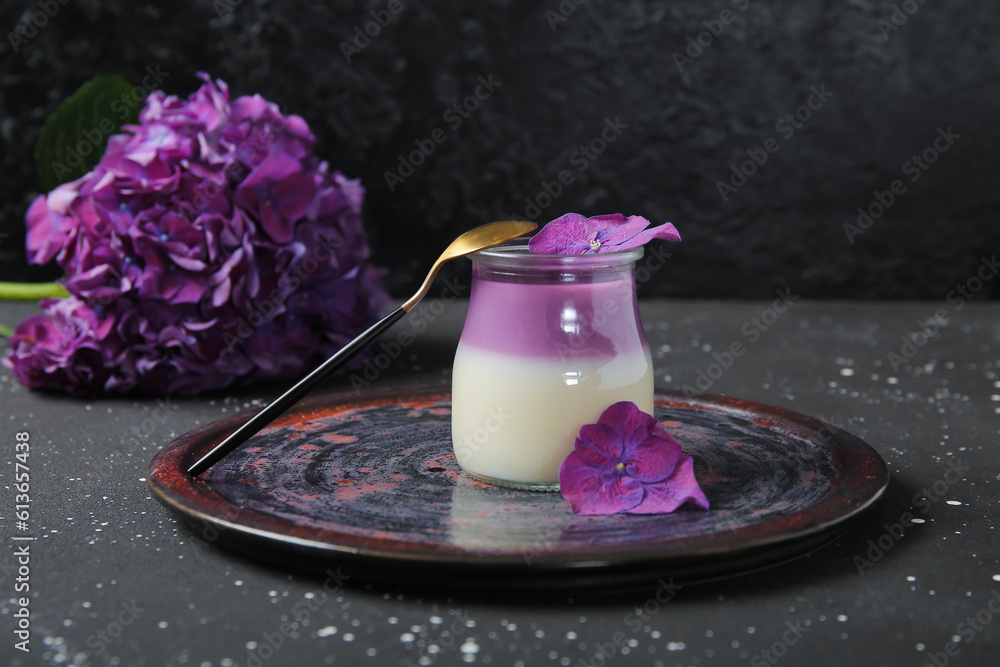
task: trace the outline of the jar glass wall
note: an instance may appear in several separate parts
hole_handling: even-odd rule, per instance
[[[595,423],[605,409],[617,401],[631,401],[650,414],[653,408],[653,371],[650,353],[642,330],[636,297],[635,262],[642,257],[642,249],[587,255],[532,255],[525,241],[521,240],[472,255],[473,273],[469,312],[455,357],[452,394],[452,432],[457,460],[467,474],[486,482],[519,488],[557,490],[559,467],[569,453],[582,424]]]

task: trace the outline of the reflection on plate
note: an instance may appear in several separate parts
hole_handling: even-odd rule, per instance
[[[611,587],[673,577],[679,581],[733,574],[783,561],[825,544],[839,532],[841,523],[873,503],[885,489],[889,475],[880,455],[854,436],[806,416],[755,403],[716,396],[657,395],[656,415],[694,459],[696,476],[712,505],[710,512],[685,506],[671,515],[576,517],[560,494],[519,491],[486,485],[463,475],[454,458],[450,438],[450,396],[439,388],[407,387],[378,392],[317,396],[304,401],[196,481],[184,472],[191,463],[249,417],[237,414],[182,436],[162,450],[150,463],[148,479],[157,497],[203,534],[218,535],[219,544],[287,566],[324,569],[334,564],[365,577],[400,583],[449,584],[556,589]]]

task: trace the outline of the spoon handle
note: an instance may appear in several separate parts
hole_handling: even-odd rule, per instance
[[[187,472],[196,477],[207,470],[228,454],[277,418],[317,385],[347,363],[402,317],[407,311],[400,307],[383,318],[357,337],[227,437],[190,467]]]

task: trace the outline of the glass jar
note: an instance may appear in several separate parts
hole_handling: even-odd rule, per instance
[[[470,255],[473,265],[470,307],[454,360],[452,395],[452,435],[457,461],[468,475],[487,483],[532,490],[558,490],[558,469],[572,450],[581,426],[595,422],[606,408],[619,401],[632,401],[643,411],[653,414],[653,364],[639,316],[636,293],[635,262],[643,256],[642,248],[610,253],[583,255],[531,255],[524,239]]]

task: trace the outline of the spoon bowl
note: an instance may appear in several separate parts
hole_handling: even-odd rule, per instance
[[[448,261],[474,252],[492,247],[521,236],[537,227],[535,223],[513,220],[491,222],[465,232],[455,239],[436,260],[418,292],[400,307],[404,312],[408,312],[425,296],[441,266]]]

